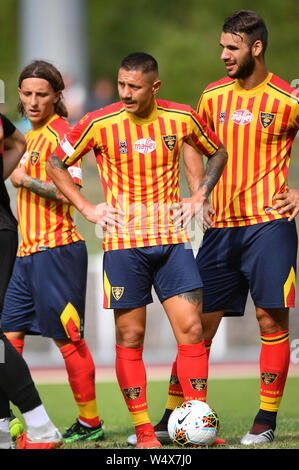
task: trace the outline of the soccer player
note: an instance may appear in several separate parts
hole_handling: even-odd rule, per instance
[[[9,402],[12,401],[19,409],[23,415],[27,428],[27,434],[23,433],[18,437],[17,449],[52,449],[62,444],[62,437],[60,433],[51,421],[41,401],[40,397],[32,379],[29,369],[23,358],[16,350],[7,339],[0,328],[0,449],[9,449],[15,447],[10,431],[11,417]],[[24,137],[6,117],[0,114],[0,240],[0,267],[1,271],[0,282],[0,318],[1,315],[4,297],[14,264],[18,243],[17,222],[11,210],[9,196],[4,182],[15,168],[26,149],[26,143]]]
[[[203,293],[203,330],[208,350],[223,316],[243,316],[249,290],[256,308],[256,317],[259,324],[261,344],[260,363],[260,408],[249,432],[240,440],[243,445],[267,443],[273,441],[277,414],[284,390],[290,359],[289,332],[289,308],[294,307],[297,257],[297,234],[294,218],[299,210],[299,190],[288,188],[287,178],[292,145],[299,126],[299,93],[283,80],[267,70],[264,56],[267,45],[267,29],[264,22],[254,11],[237,11],[225,21],[220,41],[222,51],[221,58],[224,62],[228,76],[208,86],[199,99],[197,110],[199,114],[217,134],[228,150],[228,164],[211,194],[212,207],[205,203],[205,222],[207,229],[197,256],[198,267],[204,284]],[[191,189],[200,185],[201,165],[197,171],[186,165],[186,175]],[[198,162],[198,157],[190,146],[186,146],[184,156],[190,161]],[[165,423],[171,410],[169,405],[157,429],[165,428]],[[177,384],[175,393],[182,393],[181,388]],[[170,385],[169,394],[174,393]]]
[[[26,334],[39,334],[53,339],[64,359],[70,385],[78,408],[79,418],[64,435],[64,442],[79,440],[97,441],[105,438],[98,414],[95,392],[95,369],[92,357],[84,338],[84,320],[87,268],[87,252],[85,242],[73,222],[74,208],[69,202],[57,189],[45,172],[46,161],[60,140],[72,128],[66,120],[67,111],[62,100],[62,92],[64,85],[60,72],[50,63],[43,61],[34,61],[23,69],[19,78],[19,110],[22,115],[26,113],[31,124],[31,130],[26,134],[27,150],[18,168],[11,175],[12,183],[18,188],[17,199],[17,209],[20,233],[22,238],[13,271],[5,297],[2,320],[2,326],[7,337],[21,354]],[[69,169],[76,184],[81,185],[81,169],[77,164]]]
[[[57,186],[88,220],[103,226],[104,239],[103,243],[104,253],[103,269],[104,285],[104,307],[114,309],[116,332],[116,371],[118,382],[136,430],[138,448],[152,448],[161,446],[155,435],[149,418],[146,394],[146,373],[143,361],[143,348],[146,320],[146,305],[152,301],[150,288],[154,287],[168,317],[178,344],[178,374],[185,399],[205,400],[207,361],[200,319],[202,285],[186,231],[182,225],[175,227],[170,218],[170,206],[179,200],[180,153],[184,141],[188,142],[208,157],[207,172],[199,189],[188,202],[191,216],[194,212],[196,203],[200,206],[218,179],[226,163],[226,150],[215,135],[189,106],[156,99],[161,83],[158,73],[158,64],[152,56],[144,53],[133,53],[123,59],[119,67],[118,80],[119,102],[85,115],[74,128],[61,142],[47,163],[47,171]],[[68,167],[82,158],[90,149],[94,149],[105,194],[106,202],[97,206],[91,205],[77,189],[67,171]]]

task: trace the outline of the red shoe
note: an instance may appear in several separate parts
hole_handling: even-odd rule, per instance
[[[27,433],[22,433],[19,437],[18,435],[16,449],[54,449],[58,448],[62,445],[62,441],[52,442],[34,442],[29,439],[26,434]]]
[[[162,445],[157,439],[154,430],[144,430],[140,429],[142,430],[137,431],[136,435],[137,437],[137,443],[136,448],[155,448],[162,447]]]

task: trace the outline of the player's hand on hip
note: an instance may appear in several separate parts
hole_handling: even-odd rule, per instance
[[[102,226],[104,230],[111,231],[113,227],[119,226],[123,226],[124,222],[124,217],[125,213],[121,209],[112,207],[105,202],[97,205],[93,207],[92,222],[96,223]]]
[[[171,214],[171,218],[175,227],[180,228],[186,228],[190,222],[195,215],[197,221],[202,220],[203,205],[203,201],[197,201],[192,198],[185,198],[176,203],[173,203],[170,207]]]
[[[284,214],[287,212],[291,212],[291,216],[287,220],[292,221],[299,212],[299,189],[289,189],[286,193],[276,194],[273,199],[273,201],[278,201],[273,205],[273,209],[278,210],[279,214]]]

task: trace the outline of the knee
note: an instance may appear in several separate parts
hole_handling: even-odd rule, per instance
[[[202,326],[200,320],[196,320],[198,321],[189,322],[184,325],[183,324],[182,332],[184,336],[190,344],[194,344],[199,342],[202,341],[203,337],[203,331]]]
[[[139,348],[143,346],[144,340],[144,330],[141,326],[135,325],[128,325],[121,328],[116,328],[116,341],[118,345],[128,348]]]
[[[271,334],[276,333],[283,330],[288,329],[289,323],[288,309],[273,309],[265,310],[257,307],[256,312],[256,317],[258,321],[261,334]]]

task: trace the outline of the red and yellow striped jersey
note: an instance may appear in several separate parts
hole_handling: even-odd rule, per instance
[[[83,239],[79,233],[73,221],[74,211],[74,207],[67,204],[60,203],[44,198],[25,188],[19,187],[17,197],[17,212],[20,232],[22,239],[19,247],[17,256],[21,257],[29,255],[47,248],[52,248],[78,241]],[[44,126],[36,130],[31,130],[26,133],[27,150],[20,162],[20,165],[25,165],[27,174],[42,181],[51,181],[45,170],[46,162],[49,157],[65,134],[71,130],[70,124],[64,119],[55,114]],[[70,171],[77,185],[81,185],[81,168],[76,164]]]
[[[272,209],[274,195],[285,192],[287,188],[287,180],[291,151],[291,147],[299,127],[299,93],[284,81],[270,72],[265,81],[255,88],[248,90],[242,88],[238,81],[227,77],[208,86],[200,97],[197,108],[199,114],[216,133],[228,151],[228,163],[220,179],[212,192],[212,203],[216,212],[214,218],[214,227],[228,227],[250,225],[289,216],[289,214],[280,215],[277,211]]]
[[[188,242],[189,238],[185,230],[174,227],[170,217],[169,209],[171,204],[179,200],[180,151],[185,140],[209,157],[219,149],[220,141],[215,135],[189,106],[158,99],[151,114],[145,120],[125,111],[121,102],[113,104],[84,116],[60,144],[55,153],[68,165],[73,164],[92,148],[95,152],[98,167],[103,186],[106,202],[113,207],[122,209],[126,213],[124,226],[104,235],[103,251],[118,249],[180,243]]]

